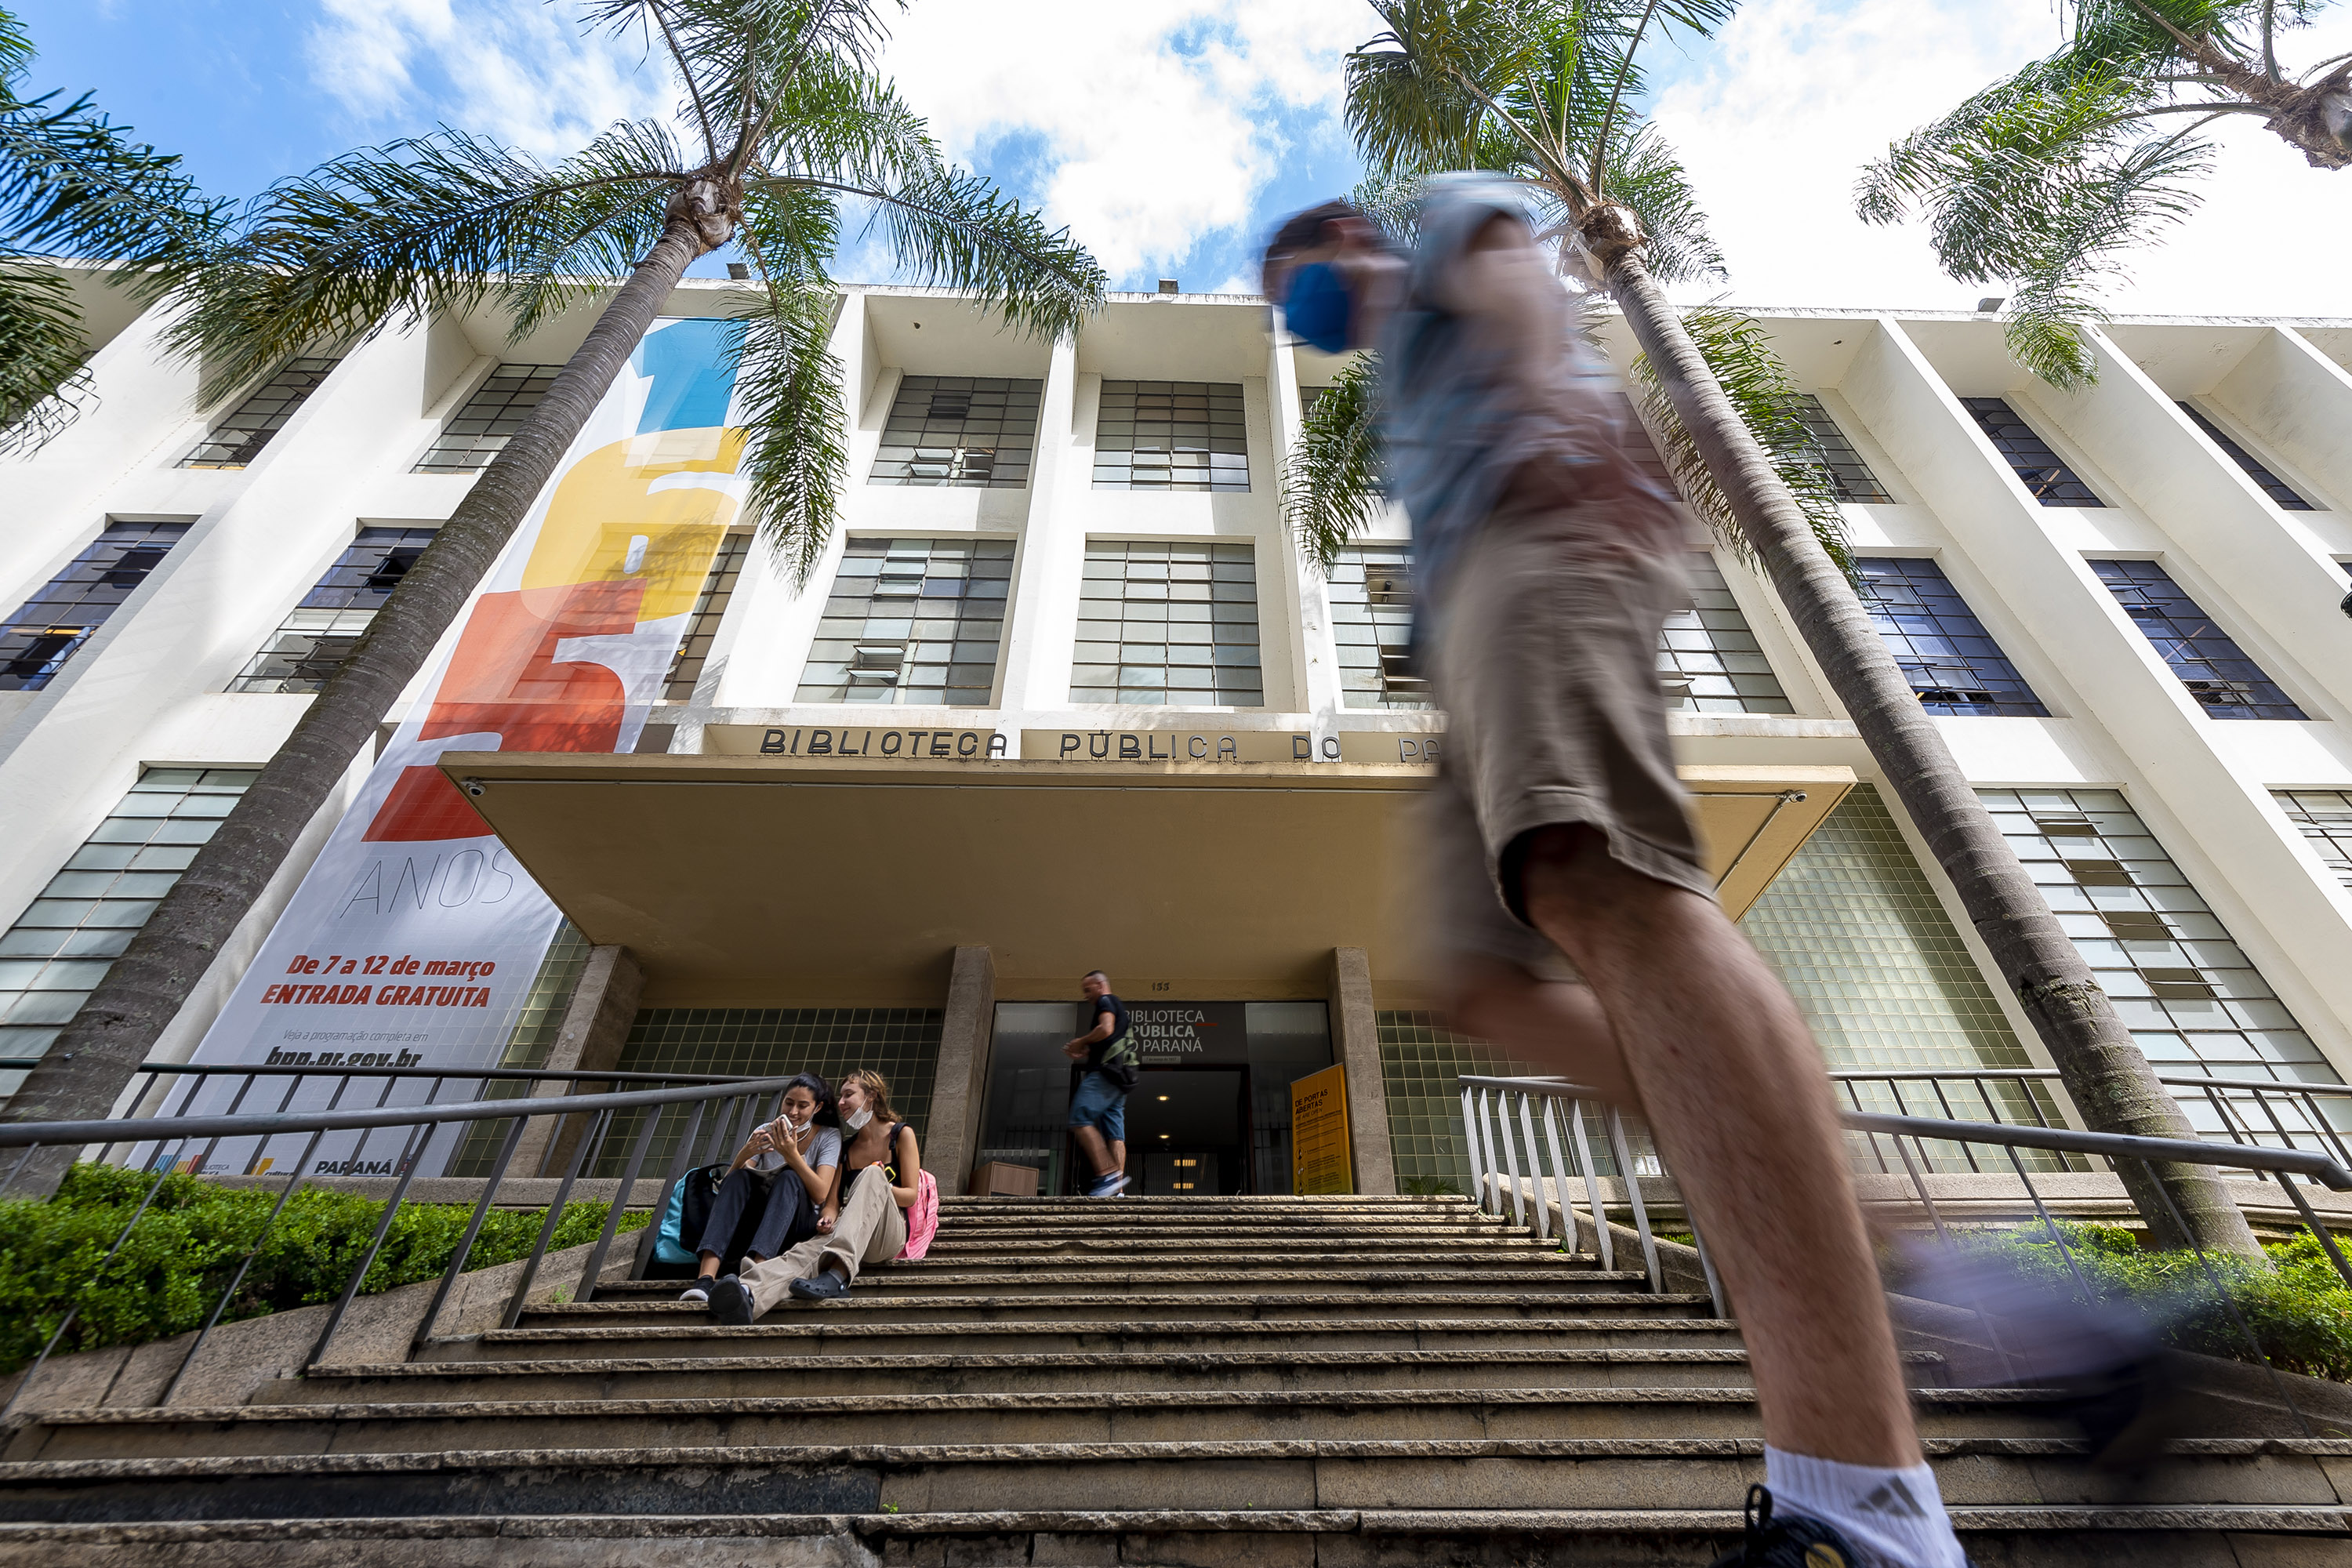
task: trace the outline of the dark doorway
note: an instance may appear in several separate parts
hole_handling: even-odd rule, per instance
[[[1129,1190],[1154,1196],[1227,1195],[1250,1192],[1248,1072],[1244,1068],[1146,1068],[1127,1102]]]

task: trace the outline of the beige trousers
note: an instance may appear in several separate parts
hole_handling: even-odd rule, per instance
[[[832,1232],[810,1237],[778,1257],[746,1266],[740,1278],[753,1296],[755,1316],[765,1312],[787,1297],[793,1280],[814,1279],[827,1259],[853,1283],[862,1266],[887,1260],[903,1249],[908,1237],[906,1218],[880,1166],[864,1167],[854,1175]]]

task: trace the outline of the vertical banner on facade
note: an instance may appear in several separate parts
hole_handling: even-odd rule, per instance
[[[1336,1065],[1297,1079],[1292,1084],[1293,1194],[1350,1194],[1354,1191],[1344,1065]]]
[[[436,649],[410,710],[194,1058],[223,1068],[187,1109],[224,1111],[244,1080],[233,1068],[256,1064],[311,1066],[290,1109],[379,1104],[385,1079],[338,1079],[339,1068],[405,1068],[428,1076],[403,1080],[389,1103],[418,1102],[443,1074],[442,1103],[460,1099],[464,1069],[496,1065],[562,916],[436,765],[444,751],[630,752],[665,681],[740,495],[741,435],[725,425],[734,383],[716,320],[658,322],[599,405],[472,601]],[[404,1162],[402,1134],[329,1134],[309,1160],[311,1173],[393,1174]],[[156,1150],[156,1155],[217,1173],[283,1163],[301,1154],[308,1134],[269,1145]],[[243,1096],[242,1111],[276,1110],[292,1079],[261,1078]],[[438,1172],[465,1130],[446,1128],[421,1160],[420,1174]]]

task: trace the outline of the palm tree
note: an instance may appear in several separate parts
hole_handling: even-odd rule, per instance
[[[1520,179],[1562,243],[1563,264],[1605,287],[1624,314],[1648,363],[1636,370],[1673,420],[1661,427],[1694,501],[1737,534],[1761,564],[1893,790],[1909,812],[2049,1052],[2084,1120],[2096,1131],[2186,1138],[2189,1129],[1950,754],[1876,632],[1811,514],[1725,385],[1768,415],[1789,388],[1759,331],[1729,316],[1705,322],[1725,368],[1720,374],[1666,300],[1658,281],[1712,259],[1697,205],[1668,147],[1640,118],[1642,51],[1678,31],[1704,37],[1731,12],[1734,0],[1371,0],[1386,29],[1348,58],[1347,116],[1375,180],[1404,179],[1445,167],[1488,168]],[[2156,1237],[2261,1257],[2242,1216],[2218,1180],[2189,1169],[2165,1166],[2153,1182],[2135,1163],[2121,1175]],[[1762,436],[1785,447],[1789,433],[1768,419]],[[1347,403],[1367,405],[1361,384]],[[1701,467],[1709,483],[1688,486]]]
[[[207,391],[234,388],[291,355],[486,304],[503,310],[519,339],[565,304],[613,290],[587,339],[389,598],[363,638],[5,1110],[9,1121],[104,1116],[152,1044],[486,573],[693,259],[730,242],[742,247],[765,288],[749,295],[735,334],[749,515],[798,575],[822,554],[845,474],[841,368],[827,348],[835,297],[826,275],[846,202],[866,205],[915,278],[971,290],[1010,324],[1036,334],[1066,334],[1098,304],[1106,278],[1085,249],[971,174],[954,170],[874,64],[884,37],[875,0],[589,0],[592,24],[641,31],[677,79],[691,144],[658,122],[621,123],[552,168],[457,130],[348,154],[268,193],[241,235],[190,293],[172,342],[204,363]]]
[[[2323,59],[2291,78],[2279,64],[2278,33],[2308,25],[2323,0],[2078,0],[2065,46],[1970,97],[1947,116],[1907,135],[1865,170],[1856,190],[1857,214],[1869,223],[1892,224],[1923,210],[1943,268],[1960,282],[2009,284],[2008,346],[2019,363],[2062,388],[2095,379],[2095,361],[2082,327],[2103,317],[2094,300],[2097,286],[2118,272],[2120,253],[2190,216],[2200,200],[2196,184],[2212,169],[2212,144],[2202,132],[2226,115],[2254,115],[2318,170],[2352,165],[2352,55]]]
[[[60,105],[55,93],[27,99],[21,89],[35,49],[16,16],[0,9],[0,457],[25,455],[70,422],[88,396],[83,364],[89,353],[69,282],[55,267],[26,264],[38,257],[120,263],[107,280],[152,296],[199,260],[220,226],[224,204],[205,200],[179,169],[180,159],[130,140],[130,128],[111,124],[85,95]]]

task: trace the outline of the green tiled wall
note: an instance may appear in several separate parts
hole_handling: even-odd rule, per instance
[[[1874,786],[1864,784],[1839,805],[1745,916],[1741,927],[1797,999],[1832,1068],[1928,1069],[2031,1065],[1982,976]]]
[[[944,1012],[935,1008],[819,1008],[815,1009],[648,1009],[639,1013],[616,1067],[625,1071],[776,1076],[809,1069],[834,1084],[853,1069],[871,1068],[888,1083],[894,1110],[923,1135],[934,1080]],[[595,1163],[598,1174],[620,1174],[644,1111],[618,1117]],[[684,1110],[668,1110],[654,1135],[644,1169],[657,1179],[665,1173],[688,1115]],[[707,1120],[700,1137],[710,1133]]]
[[[1375,1015],[1398,1190],[1410,1193],[1469,1192],[1470,1179],[1463,1150],[1464,1137],[1457,1076],[1465,1073],[1502,1076],[1539,1076],[1549,1069],[1510,1058],[1493,1045],[1444,1031],[1426,1012],[1388,1011]]]
[[[1830,1068],[1906,1069],[2032,1066],[1875,789],[1863,784],[1840,804],[1744,918],[1742,928],[1788,985],[1818,1038]],[[1430,1014],[1390,1011],[1377,1018],[1396,1171],[1402,1190],[1467,1190],[1457,1075],[1538,1076],[1548,1069],[1508,1058],[1496,1047],[1445,1032]],[[1861,1109],[1886,1112],[1922,1109],[1896,1105],[1879,1086],[1863,1085],[1855,1092]],[[2014,1088],[1995,1086],[2003,1120],[2032,1120],[2032,1112]],[[1647,1136],[1628,1118],[1629,1144],[1638,1164],[1648,1152]],[[1939,1168],[1957,1156],[1939,1144],[1930,1158]],[[1857,1142],[1857,1160],[1872,1159]]]

